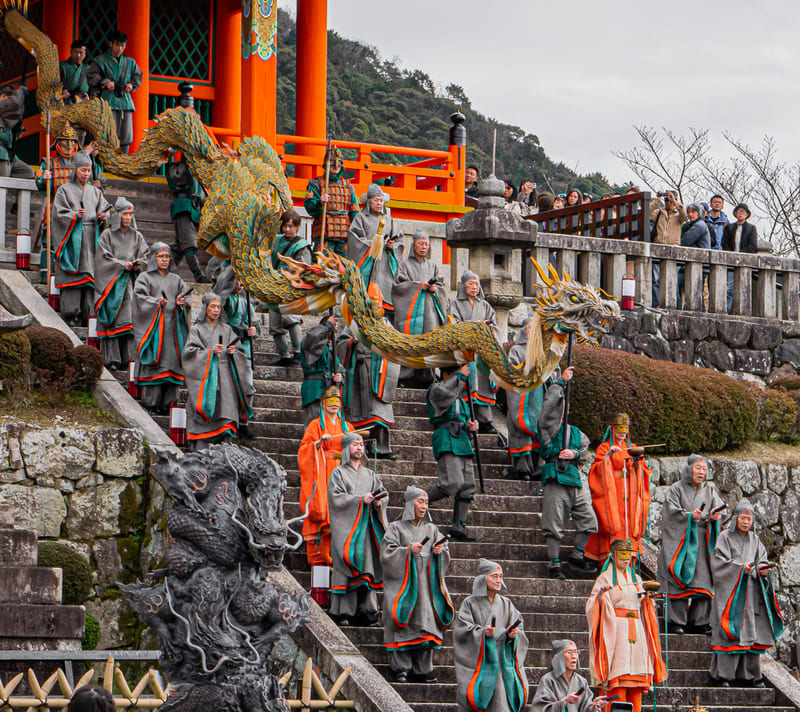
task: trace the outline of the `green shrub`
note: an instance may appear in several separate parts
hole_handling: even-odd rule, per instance
[[[586,433],[593,443],[598,443],[616,412],[627,412],[631,418],[631,437],[638,444],[666,443],[663,453],[713,452],[741,446],[753,436],[756,420],[756,402],[745,385],[717,371],[651,359],[619,351],[577,346],[574,352],[575,376],[573,382],[570,421]]]
[[[11,391],[25,390],[27,385],[27,378],[31,354],[31,344],[24,331],[19,330],[6,333],[0,335],[0,378],[4,383],[4,388]]]
[[[81,640],[81,646],[83,650],[94,650],[99,642],[101,633],[101,628],[98,619],[86,612],[85,617],[85,632],[83,637]]]
[[[70,357],[73,350],[73,345],[70,339],[65,333],[53,328],[36,326],[26,328],[24,332],[30,341],[31,349],[30,361],[33,367],[50,370],[55,377],[63,377],[67,368],[70,364]]]
[[[91,390],[102,374],[104,365],[102,354],[95,348],[87,345],[81,345],[74,348],[69,354],[70,364],[75,370],[78,386],[86,390]]]
[[[790,391],[800,390],[800,375],[796,375],[780,379],[774,382],[771,387],[784,389]]]
[[[92,572],[88,561],[71,547],[57,542],[41,541],[38,548],[38,566],[62,568],[62,603],[70,605],[82,605],[92,593]]]
[[[764,441],[775,440],[790,443],[794,441],[798,414],[798,405],[796,400],[783,389],[763,389],[756,387],[754,393],[758,409],[755,439]]]

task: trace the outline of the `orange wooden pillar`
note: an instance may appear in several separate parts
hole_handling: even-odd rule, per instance
[[[49,36],[57,47],[59,60],[67,59],[70,54],[70,46],[76,35],[76,22],[77,2],[70,3],[73,7],[64,8],[57,0],[43,1],[42,10],[43,14],[42,23],[42,31]],[[45,144],[45,132],[42,128],[39,134],[40,155],[44,156],[46,151]],[[34,62],[30,59],[30,67],[35,68]]]
[[[215,20],[216,28],[216,43],[214,77],[214,82],[217,89],[212,107],[212,124],[216,127],[230,129],[238,135],[242,129],[242,74],[243,64],[241,58],[242,32],[241,26],[242,18],[242,0],[217,0]],[[231,140],[225,137],[226,143]]]
[[[275,53],[269,60],[263,60],[256,55],[252,55],[241,63],[241,128],[243,136],[261,136],[274,146],[276,133],[276,113],[275,109],[277,74],[277,63]]]
[[[296,121],[295,134],[299,136],[326,139],[327,79],[327,0],[297,0],[296,79]],[[320,146],[301,146],[296,149],[297,154],[311,156],[317,159],[317,164],[321,166],[323,162],[324,148]],[[314,177],[317,172],[311,167],[298,166],[297,177],[308,178]]]
[[[130,148],[131,152],[135,151],[143,138],[149,122],[149,42],[150,20],[150,0],[118,0],[118,20],[117,27],[128,35],[128,40],[125,53],[136,61],[143,74],[142,85],[132,95],[135,107],[133,115],[133,142]]]

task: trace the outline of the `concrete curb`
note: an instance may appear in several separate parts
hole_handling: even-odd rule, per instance
[[[308,625],[297,630],[292,636],[295,643],[312,658],[313,662],[329,680],[334,680],[349,666],[353,672],[343,688],[343,698],[355,700],[357,710],[364,712],[413,712],[411,708],[391,685],[362,654],[358,649],[316,603],[312,600],[309,604],[310,620]],[[282,591],[295,595],[306,592],[286,569],[268,574],[270,578]]]

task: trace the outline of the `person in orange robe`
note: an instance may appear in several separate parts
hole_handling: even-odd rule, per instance
[[[308,562],[312,566],[330,566],[332,562],[330,551],[331,537],[327,492],[330,474],[340,464],[342,449],[342,435],[352,429],[341,414],[341,401],[338,388],[334,384],[323,393],[320,416],[310,422],[306,429],[298,451],[298,462],[300,474],[300,510],[307,513],[302,530],[306,545]]]
[[[597,685],[605,696],[619,695],[621,701],[631,703],[635,712],[641,712],[641,696],[654,684],[664,681],[667,676],[667,669],[661,654],[657,619],[654,604],[637,573],[632,559],[634,544],[630,539],[614,541],[611,546],[612,554],[595,582],[585,608],[590,634],[590,670],[593,685]]]
[[[650,504],[650,480],[651,470],[643,456],[632,456],[628,450],[636,445],[630,441],[629,430],[630,419],[626,413],[620,413],[614,418],[597,450],[588,477],[593,507],[598,519],[598,531],[592,534],[586,546],[585,556],[602,563],[608,557],[611,542],[618,539],[630,539],[634,542],[634,559],[640,551],[640,540],[647,528]]]

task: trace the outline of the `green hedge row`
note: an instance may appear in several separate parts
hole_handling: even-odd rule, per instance
[[[594,444],[598,443],[616,412],[627,412],[631,418],[631,438],[638,444],[667,443],[665,448],[658,450],[653,454],[704,452],[714,452],[741,446],[752,438],[755,430],[757,411],[755,398],[744,384],[716,371],[681,364],[655,360],[621,351],[577,346],[574,353],[575,374],[571,391],[570,422],[584,431]]]

